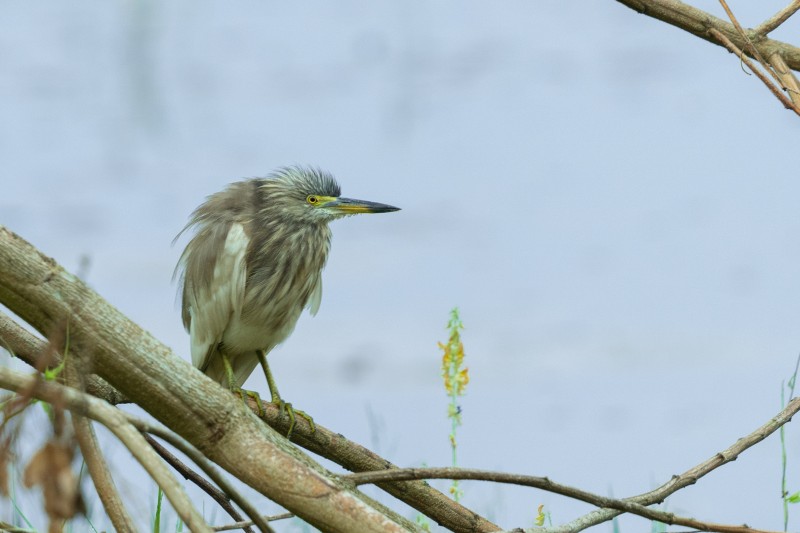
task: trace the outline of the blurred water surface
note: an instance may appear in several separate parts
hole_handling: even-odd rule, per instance
[[[229,182],[295,163],[319,165],[338,175],[346,195],[402,206],[400,213],[336,221],[320,314],[302,318],[293,336],[270,356],[283,395],[324,424],[406,466],[448,464],[448,429],[436,341],[445,339],[448,310],[458,304],[467,328],[463,333],[471,375],[459,441],[461,465],[549,476],[558,481],[621,497],[647,491],[731,444],[778,412],[781,382],[791,373],[800,344],[798,180],[795,163],[798,122],[724,50],[625,8],[613,1],[445,2],[229,3],[143,0],[136,2],[0,2],[0,221],[72,270],[89,257],[88,281],[101,295],[188,359],[188,339],[181,328],[171,275],[182,245],[169,245],[197,203]],[[712,521],[782,529],[779,443],[776,436],[667,502],[668,510]],[[567,522],[589,507],[534,490],[465,483],[466,503],[507,527],[532,525],[537,505],[544,502],[555,523]],[[156,496],[141,473],[120,482],[145,525]],[[754,26],[782,6],[780,1],[733,5],[743,25]],[[790,427],[790,489],[798,489],[796,431]],[[121,472],[131,472],[126,453],[102,435]],[[798,21],[791,21],[773,36],[796,42]],[[44,527],[33,495],[23,497],[35,526]],[[94,526],[109,527],[89,489]],[[650,527],[638,518],[624,518],[622,532]],[[211,501],[204,501],[206,515],[225,523]],[[723,17],[716,1],[695,3]],[[12,521],[13,509],[3,501],[0,518]],[[267,391],[257,372],[247,386]],[[303,529],[295,523],[278,527],[284,532]]]

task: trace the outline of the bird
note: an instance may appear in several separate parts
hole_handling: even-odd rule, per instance
[[[295,423],[295,413],[308,419],[314,430],[313,419],[281,398],[267,362],[267,354],[291,334],[304,309],[315,315],[319,309],[322,295],[322,271],[329,255],[332,234],[328,224],[333,220],[361,213],[386,213],[400,210],[390,205],[341,197],[341,187],[330,173],[314,167],[292,166],[279,168],[266,177],[247,179],[229,184],[225,189],[210,196],[194,211],[174,242],[186,231],[195,231],[181,255],[174,274],[179,280],[183,325],[189,334],[192,364],[212,379],[242,396],[255,394],[240,388],[260,363],[268,383],[272,402],[289,415],[289,436]]]

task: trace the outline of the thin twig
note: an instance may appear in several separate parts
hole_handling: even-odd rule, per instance
[[[130,515],[127,511],[111,474],[109,467],[102,453],[93,427],[89,419],[73,411],[72,416],[72,422],[78,444],[97,493],[105,510],[115,529],[119,532],[135,532],[137,529]],[[80,391],[82,387],[79,370],[75,367],[79,359],[73,355],[64,370],[67,383]]]
[[[800,9],[800,0],[793,0],[791,3],[767,20],[754,29],[754,34],[761,36],[765,36],[774,30],[783,23],[797,11]]]
[[[43,382],[35,376],[28,376],[7,368],[0,367],[0,387],[17,392],[30,390],[33,397],[55,404],[61,404],[73,411],[102,423],[122,442],[145,469],[151,477],[163,490],[176,512],[192,531],[209,533],[212,531],[192,504],[180,485],[157,455],[135,428],[130,425],[122,412],[100,400],[54,382]]]
[[[786,90],[780,77],[774,72],[770,66],[764,59],[761,54],[755,46],[749,36],[740,24],[725,0],[719,0],[720,3],[734,26],[746,45],[745,47],[752,55],[773,78],[777,83],[780,88]]]
[[[125,413],[126,419],[142,433],[148,433],[159,437],[178,449],[200,468],[232,501],[236,503],[249,518],[260,528],[264,531],[272,531],[266,520],[261,520],[261,515],[255,507],[247,498],[243,497],[235,487],[195,448],[165,427],[155,422],[146,421],[129,414]]]
[[[776,87],[769,80],[735,44],[723,34],[717,30],[713,28],[709,30],[709,34],[713,36],[725,47],[732,53],[738,56],[759,78],[767,87],[781,102],[787,109],[791,110],[800,116],[800,109],[790,100]]]
[[[0,522],[0,531],[11,533],[39,533],[33,529],[27,529],[20,527],[14,526],[5,522]]]
[[[358,485],[390,480],[430,479],[475,480],[490,481],[532,487],[583,501],[602,508],[611,508],[672,525],[682,525],[705,531],[715,531],[725,533],[776,533],[753,529],[747,526],[736,526],[712,523],[679,516],[672,513],[650,508],[633,502],[605,497],[576,488],[557,483],[547,478],[482,470],[446,467],[442,468],[408,468],[351,474],[343,477]]]
[[[143,436],[160,456],[186,479],[192,482],[214,499],[229,515],[233,519],[239,522],[244,521],[240,513],[231,505],[229,497],[191,469],[173,454],[148,434],[144,433]],[[244,530],[249,533],[253,533],[252,527],[245,527]]]
[[[37,370],[41,365],[42,354],[47,354],[53,361],[56,366],[62,362],[61,355],[54,350],[50,343],[37,337],[26,330],[5,314],[0,311],[0,346],[7,349],[11,354]],[[86,380],[86,392],[94,396],[101,398],[114,405],[129,402],[124,396],[105,381],[92,373]]]
[[[243,529],[254,524],[252,521],[243,521],[235,523],[219,526],[211,527],[215,531],[228,531],[232,530]],[[264,520],[271,522],[271,521],[275,521],[287,519],[291,518],[295,516],[293,513],[283,513],[283,514],[268,516],[263,516]]]
[[[72,420],[75,433],[82,455],[100,500],[115,530],[119,532],[133,532],[137,529],[120,496],[108,466],[99,447],[96,435],[90,421],[85,417],[73,414]]]
[[[695,483],[701,478],[717,468],[735,459],[746,450],[758,443],[790,421],[793,415],[800,411],[800,398],[794,398],[772,419],[748,435],[739,439],[732,445],[725,450],[714,455],[702,463],[691,468],[682,474],[674,476],[670,481],[652,491],[622,500],[643,505],[650,505],[662,502],[670,495],[679,490]],[[619,515],[621,511],[613,509],[600,509],[591,512],[571,522],[561,526],[536,531],[540,533],[575,533],[587,528],[607,521]]]

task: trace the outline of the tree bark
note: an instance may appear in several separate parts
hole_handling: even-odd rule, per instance
[[[191,443],[207,456],[237,478],[318,528],[336,532],[385,532],[414,530],[412,524],[343,483],[300,451],[242,406],[241,401],[208,378],[122,314],[82,282],[5,227],[0,226],[0,302],[47,337],[63,328],[67,333],[71,348],[85,355],[93,366],[89,371],[95,373],[128,398]]]

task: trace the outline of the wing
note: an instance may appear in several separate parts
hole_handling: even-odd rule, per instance
[[[180,265],[183,269],[183,316],[184,324],[190,334],[192,359],[193,364],[201,370],[206,371],[232,317],[241,313],[246,281],[246,269],[245,258],[250,239],[241,223],[217,221],[216,224],[205,225],[190,242],[181,258]]]
[[[315,286],[311,293],[306,306],[312,316],[316,315],[319,309],[321,303],[322,293],[322,282],[321,273],[318,273],[316,279]]]

